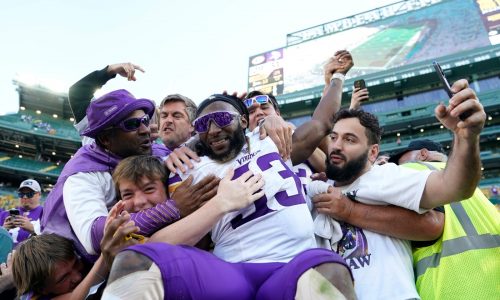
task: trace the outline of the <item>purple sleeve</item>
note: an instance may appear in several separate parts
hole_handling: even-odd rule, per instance
[[[173,200],[166,200],[168,201],[158,204],[151,208],[135,213],[131,213],[131,220],[135,222],[135,225],[140,228],[139,234],[146,236],[150,236],[158,230],[180,219],[180,213]],[[91,237],[94,250],[98,253],[100,253],[100,243],[104,234],[104,228],[106,220],[106,217],[102,216],[95,219],[92,225]]]
[[[6,218],[7,218],[8,215],[9,217],[9,211],[2,211],[4,212],[0,212],[0,226],[3,226],[4,223]]]

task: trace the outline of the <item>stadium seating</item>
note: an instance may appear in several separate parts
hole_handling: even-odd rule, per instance
[[[58,119],[44,114],[37,114],[34,112],[25,110],[15,114],[0,116],[0,126],[25,132],[43,136],[60,138],[77,142],[82,141],[78,133],[74,128],[72,123],[70,121]],[[46,127],[48,123],[49,127]]]
[[[0,168],[13,170],[17,171],[21,171],[24,173],[38,175],[42,175],[54,178],[58,177],[64,166],[63,164],[58,165],[53,163],[31,160],[32,159],[21,158],[4,153],[0,152]]]

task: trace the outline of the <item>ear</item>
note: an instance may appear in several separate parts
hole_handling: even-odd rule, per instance
[[[378,144],[374,144],[370,146],[368,155],[368,159],[371,163],[372,165],[375,162],[378,156],[379,152],[379,146]]]
[[[246,129],[248,126],[248,122],[246,118],[246,116],[242,115],[240,117],[240,123],[243,129]]]
[[[421,161],[427,161],[429,157],[430,153],[426,148],[421,149],[418,153],[418,157],[419,155],[418,160]]]
[[[110,134],[107,132],[103,132],[96,137],[96,141],[100,143],[105,149],[109,149],[109,146],[111,142],[110,139]]]

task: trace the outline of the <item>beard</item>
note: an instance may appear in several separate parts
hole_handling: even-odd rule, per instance
[[[196,151],[199,156],[207,156],[216,161],[223,163],[228,161],[236,157],[240,152],[246,142],[245,135],[244,131],[240,123],[235,131],[234,131],[233,135],[228,137],[230,144],[228,150],[222,153],[216,153],[207,145],[200,140],[196,145]]]
[[[326,159],[326,174],[328,178],[340,183],[349,183],[353,182],[356,178],[360,176],[365,167],[368,160],[368,151],[353,159],[349,161],[347,161],[345,156],[338,151],[332,151]],[[342,157],[346,162],[344,166],[340,167],[333,165],[330,161],[331,153]]]

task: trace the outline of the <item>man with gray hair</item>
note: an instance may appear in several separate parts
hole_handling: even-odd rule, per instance
[[[162,101],[159,107],[160,109],[160,137],[163,142],[169,149],[173,150],[186,142],[193,134],[194,129],[192,125],[196,113],[197,107],[193,101],[187,97],[179,94],[172,94],[165,97]]]

